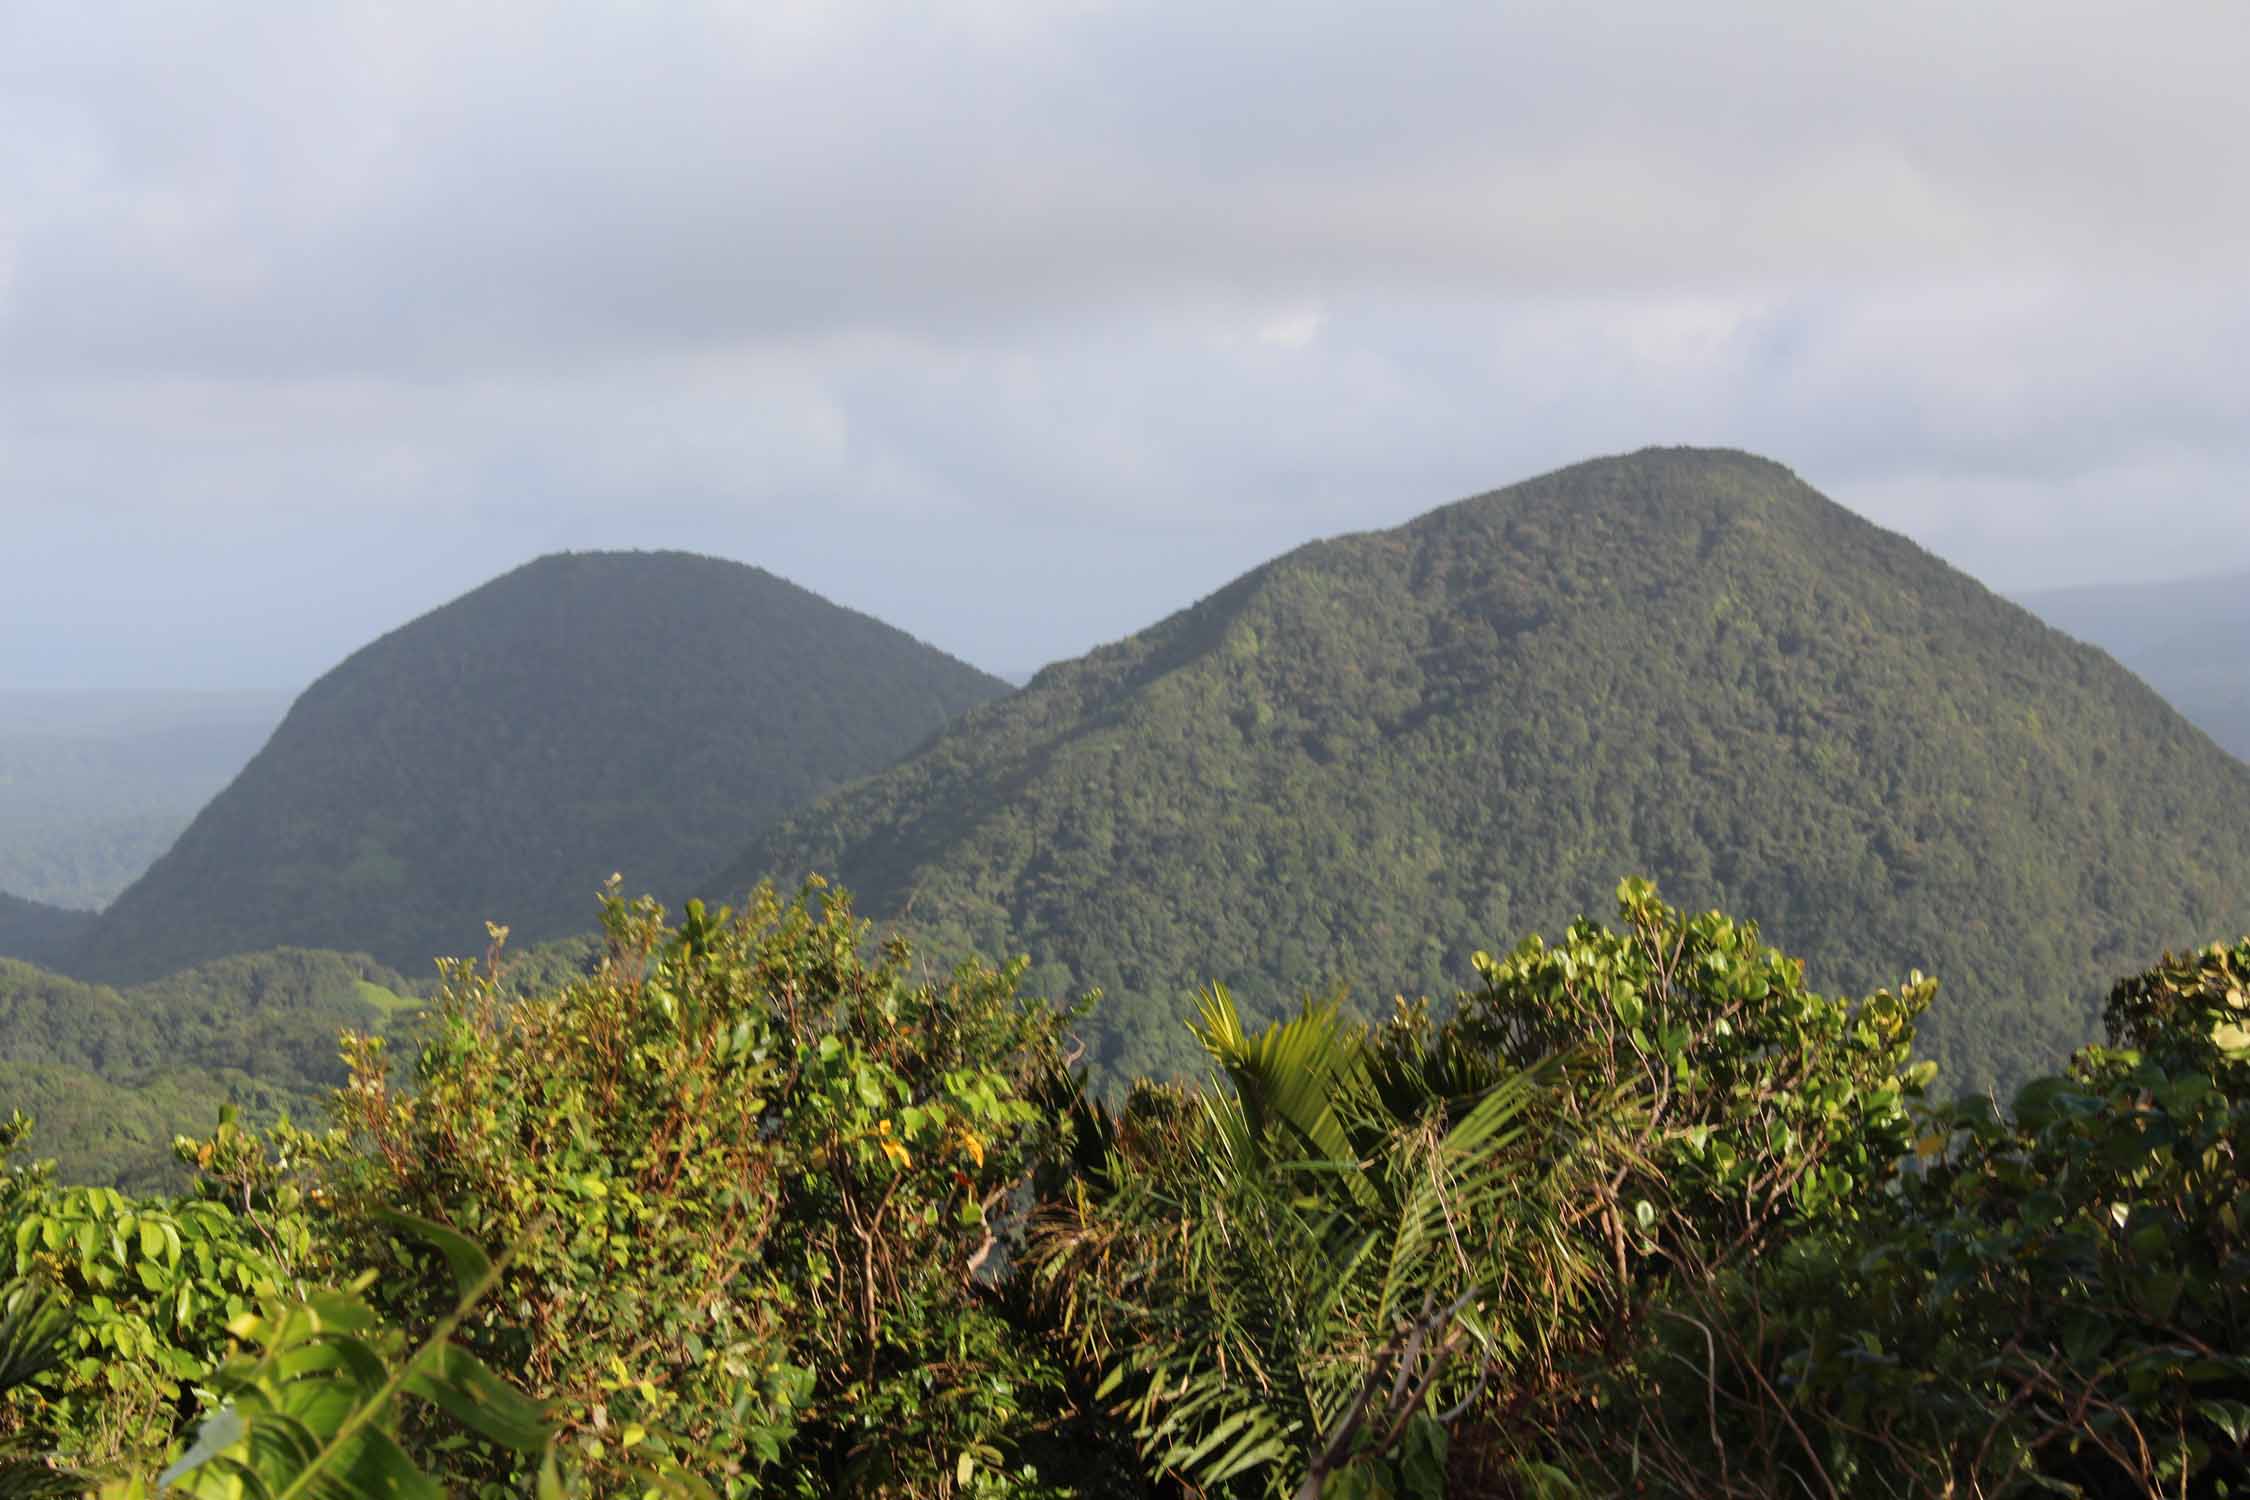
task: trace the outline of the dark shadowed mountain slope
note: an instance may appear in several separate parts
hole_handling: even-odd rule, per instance
[[[2163,582],[2056,590],[2023,596],[2022,603],[2057,628],[2108,652],[2158,690],[2188,718],[2236,756],[2250,762],[2250,572]]]
[[[853,889],[867,915],[907,918],[926,943],[1032,955],[1035,981],[1057,990],[1102,986],[1096,1051],[1115,1071],[1167,1071],[1187,1060],[1179,1018],[1192,987],[1214,977],[1267,1017],[1305,990],[1345,980],[1365,1005],[1397,992],[1447,994],[1467,977],[1469,954],[1612,907],[1621,875],[1652,873],[1672,900],[1756,917],[1831,990],[1863,990],[1920,966],[1946,982],[1928,1043],[1959,1087],[2049,1064],[2089,1031],[2100,987],[2165,947],[2250,930],[2250,769],[2224,756],[2136,678],[1901,539],[1835,506],[1776,464],[1732,452],[1652,451],[1583,465],[1440,509],[1396,530],[1306,545],[1135,637],[1044,670],[1017,696],[973,711],[911,759],[771,828],[713,885],[729,890],[817,870]]]
[[[366,951],[410,974],[426,974],[431,955],[483,951],[487,918],[529,942],[591,926],[596,891],[614,870],[634,889],[675,897],[777,815],[905,754],[958,711],[1007,691],[1004,684],[893,629],[750,566],[680,553],[551,555],[506,575],[366,646],[306,690],[264,748],[154,867],[107,910],[73,968],[91,978],[139,980],[223,955],[285,945]]]
[[[72,952],[93,928],[95,913],[52,906],[0,892],[0,958],[17,958],[32,962],[51,962]]]

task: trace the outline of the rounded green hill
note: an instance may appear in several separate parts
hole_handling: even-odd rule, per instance
[[[1303,546],[1141,634],[1041,672],[1021,694],[970,713],[915,756],[760,835],[712,886],[724,891],[819,870],[944,948],[1029,953],[1051,991],[1101,986],[1096,1053],[1114,1073],[1168,1072],[1190,1061],[1182,1022],[1193,987],[1217,978],[1265,1017],[1340,981],[1366,1006],[1398,992],[1445,995],[1467,980],[1469,955],[1607,908],[1621,875],[1651,874],[1673,901],[1756,917],[1824,989],[1861,991],[1920,966],[1945,984],[1924,1036],[1954,1088],[2025,1075],[2089,1035],[2106,979],[2211,933],[2250,930],[2250,769],[2223,754],[2136,678],[1903,539],[1828,501],[1778,464],[1735,452],[1655,450],[1581,465],[1440,509],[1397,529]]]
[[[1005,684],[894,629],[750,566],[683,553],[594,553],[545,556],[364,647],[305,691],[265,747],[157,864],[106,911],[70,968],[97,979],[140,980],[228,954],[287,945],[366,951],[408,974],[427,973],[432,955],[482,952],[488,919],[527,943],[591,927],[602,882],[619,870],[632,888],[677,898],[774,817],[906,753],[961,709],[1008,691]]]

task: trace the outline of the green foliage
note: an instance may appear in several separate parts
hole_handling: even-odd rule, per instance
[[[360,1259],[391,1268],[372,1295],[407,1327],[424,1326],[437,1308],[381,1227],[377,1210],[396,1204],[482,1242],[524,1244],[495,1298],[462,1328],[462,1341],[554,1403],[565,1452],[603,1491],[652,1460],[698,1476],[727,1493],[928,1493],[1009,1488],[1055,1379],[1044,1352],[1006,1324],[991,1289],[1007,1204],[1054,1142],[1056,1126],[1026,1092],[1059,1070],[1060,1015],[1015,995],[1017,972],[970,965],[941,981],[913,981],[903,947],[871,957],[844,901],[780,903],[763,891],[740,916],[693,905],[675,931],[651,902],[607,904],[609,952],[594,974],[509,1005],[492,969],[452,964],[408,1092],[393,1088],[380,1042],[357,1038],[338,1117],[354,1149],[320,1174],[341,1228],[361,1234]]]
[[[1040,1273],[1057,1288],[1079,1357],[1102,1370],[1152,1465],[1212,1491],[1312,1495],[1354,1484],[1389,1493],[1440,1495],[1448,1472],[1522,1477],[1551,1456],[1542,1423],[1602,1421],[1583,1374],[1640,1338],[1650,1296],[1676,1268],[1747,1265],[1809,1224],[1855,1223],[1891,1180],[1929,1069],[1909,1064],[1914,1025],[1931,985],[1848,1004],[1806,991],[1798,963],[1761,944],[1753,927],[1667,909],[1645,881],[1624,882],[1619,930],[1581,922],[1555,947],[1529,940],[1505,961],[1478,955],[1482,984],[1441,1024],[1419,1005],[1377,1028],[1344,1026],[1329,1005],[1249,1035],[1223,988],[1209,994],[1199,1035],[1225,1081],[1196,1095],[1140,1089],[1113,1123],[1094,1105],[1079,1178],[1042,1219]]]
[[[482,952],[482,921],[499,919],[530,943],[587,929],[602,880],[623,869],[640,889],[683,894],[773,817],[906,752],[952,715],[1007,691],[1006,685],[868,617],[835,606],[755,568],[678,553],[552,555],[518,569],[366,646],[306,690],[250,765],[204,809],[168,853],[110,906],[66,969],[92,979],[145,980],[224,955],[290,944],[369,952],[407,973],[425,973],[433,955]]]
[[[539,1459],[551,1437],[545,1413],[449,1339],[454,1328],[498,1281],[501,1267],[449,1229],[383,1210],[385,1228],[441,1249],[460,1285],[460,1300],[414,1350],[360,1297],[373,1273],[342,1289],[305,1285],[303,1271],[323,1258],[303,1196],[288,1181],[309,1138],[283,1128],[272,1147],[227,1120],[192,1152],[204,1174],[202,1197],[134,1200],[109,1188],[57,1188],[46,1166],[12,1170],[0,1188],[0,1221],[13,1248],[13,1271],[0,1305],[0,1495],[101,1494],[107,1500],[136,1500],[163,1491],[210,1497],[436,1495],[443,1491],[400,1446],[406,1397],[425,1403],[440,1420],[420,1431],[431,1456],[456,1450],[460,1431]],[[0,1129],[0,1156],[19,1147],[30,1125],[19,1113]],[[181,1426],[199,1407],[208,1412],[188,1443]],[[541,1492],[560,1484],[550,1465]]]
[[[1623,1095],[1645,1096],[1641,1135],[1618,1194],[1625,1208],[1605,1231],[1618,1246],[1646,1222],[1736,1254],[1755,1248],[1776,1220],[1854,1214],[1891,1176],[1912,1135],[1908,1108],[1936,1075],[1935,1064],[1911,1062],[1917,1025],[1937,985],[1916,974],[1896,993],[1884,989],[1856,1004],[1807,990],[1803,963],[1761,943],[1757,928],[1714,912],[1693,916],[1664,906],[1650,882],[1628,878],[1619,888],[1620,930],[1580,921],[1552,948],[1535,935],[1503,960],[1474,956],[1481,986],[1462,997],[1457,1025],[1464,1046],[1491,1049],[1515,1067],[1568,1050],[1578,1060],[1565,1076],[1578,1110],[1592,1116]]]
[[[786,903],[762,887],[741,913],[608,900],[598,958],[555,952],[551,984],[522,987],[491,960],[447,964],[439,1001],[421,1011],[363,972],[347,978],[356,1016],[417,1026],[410,1069],[378,1034],[347,1035],[333,1131],[221,1124],[181,1149],[197,1188],[173,1199],[58,1185],[50,1167],[10,1169],[0,1191],[0,1484],[140,1500],[161,1466],[191,1495],[562,1494],[1387,1496],[2108,1496],[2250,1494],[2250,1173],[2250,943],[2189,951],[2111,988],[2107,1042],[2019,1090],[2007,1114],[1975,1096],[1933,1106],[1913,1047],[1936,986],[1919,976],[1853,1003],[1825,996],[1751,924],[1673,909],[1637,878],[1617,888],[1618,918],[1471,960],[1476,980],[1446,1011],[1400,1001],[1379,1025],[1350,1020],[1334,995],[1262,1025],[1213,984],[1190,1034],[1208,1064],[1203,1085],[1140,1083],[1113,1112],[1064,1059],[1071,1015],[1020,994],[1025,964],[929,975],[818,888]]]
[[[458,1302],[414,1349],[358,1295],[368,1277],[348,1290],[324,1289],[235,1318],[230,1329],[250,1346],[225,1364],[210,1381],[218,1408],[199,1425],[194,1442],[158,1477],[154,1488],[215,1500],[236,1500],[245,1494],[277,1497],[407,1497],[434,1500],[446,1491],[401,1444],[409,1396],[500,1449],[516,1452],[539,1469],[541,1493],[559,1492],[546,1413],[450,1339],[454,1330],[497,1285],[504,1265],[444,1227],[392,1214],[390,1226],[441,1248],[459,1283]],[[136,1484],[108,1487],[104,1500],[138,1500],[148,1490]]]
[[[1447,1409],[1474,1405],[1496,1367],[1515,1377],[1534,1364],[1553,1322],[1578,1309],[1594,1271],[1570,1226],[1572,1200],[1595,1189],[1602,1157],[1583,1123],[1558,1112],[1552,1065],[1470,1079],[1430,1062],[1413,1019],[1380,1040],[1322,1006],[1249,1036],[1224,988],[1211,990],[1198,1035],[1227,1082],[1196,1097],[1165,1088],[1136,1091],[1117,1120],[1085,1104],[1099,1158],[1043,1216],[1036,1245],[1038,1279],[1054,1286],[1078,1358],[1104,1371],[1101,1390],[1128,1422],[1150,1469],[1205,1493],[1442,1495]]]
[[[47,1168],[15,1169],[0,1181],[0,1225],[16,1282],[59,1300],[69,1315],[53,1365],[0,1397],[0,1422],[18,1439],[94,1468],[162,1449],[195,1388],[210,1377],[229,1349],[229,1323],[296,1286],[297,1273],[311,1250],[310,1228],[293,1199],[232,1204],[210,1199],[133,1199],[107,1187],[59,1187]],[[30,1128],[20,1112],[0,1129],[0,1156],[19,1148]],[[235,1127],[226,1124],[220,1139],[232,1141]]]
[[[0,1402],[8,1401],[21,1386],[56,1367],[65,1356],[70,1317],[51,1291],[18,1279],[0,1284]],[[40,1500],[44,1497],[82,1494],[89,1480],[12,1431],[0,1437],[0,1494],[12,1500]]]
[[[2095,1033],[2102,988],[2145,954],[2250,925],[2250,769],[2225,756],[2108,657],[2066,639],[1914,546],[1835,507],[1778,466],[1739,454],[1657,450],[1583,465],[1433,512],[1399,529],[1301,547],[1136,636],[1042,671],[1023,692],[955,723],[914,756],[759,836],[717,889],[821,871],[852,887],[871,916],[904,922],[929,952],[1029,953],[1035,988],[1103,991],[1095,1058],[1106,1085],[1198,1068],[1182,1027],[1206,978],[1229,981],[1258,1020],[1341,979],[1377,1008],[1392,993],[1444,995],[1473,982],[1469,954],[1496,933],[1559,930],[1631,872],[1648,872],[1686,903],[1754,916],[1828,990],[1860,994],[1913,968],[1946,976],[1950,1001],[1927,1017],[1921,1040],[1953,1088],[1974,1091],[2031,1077]]]
[[[362,956],[292,950],[226,959],[124,991],[74,981],[21,964],[0,961],[0,1100],[39,1119],[29,1150],[56,1158],[62,1179],[144,1190],[177,1189],[185,1180],[171,1149],[175,1136],[205,1130],[224,1107],[262,1125],[282,1115],[317,1119],[328,1092],[345,1079],[336,1039],[346,1028],[380,1032],[397,1027],[418,1003],[398,977]]]
[[[1587,1493],[1766,1496],[1783,1490],[1877,1496],[2250,1494],[2250,1204],[2242,1158],[2250,1139],[2249,943],[2171,962],[2116,987],[2110,1006],[2112,1048],[2087,1049],[2064,1074],[2036,1079],[2019,1093],[2010,1119],[1975,1101],[1929,1111],[1919,1146],[1924,1166],[1854,1223],[1819,1222],[1756,1263],[1682,1275],[1660,1298],[1648,1349],[1596,1376],[1608,1417],[1557,1432]]]

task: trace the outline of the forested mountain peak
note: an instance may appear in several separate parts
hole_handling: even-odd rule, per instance
[[[1467,979],[1469,953],[1604,907],[1619,876],[1647,872],[1692,906],[1721,906],[1760,919],[1832,989],[1866,989],[1918,964],[1948,985],[1926,1034],[1957,1087],[2043,1068],[2090,1031],[2102,977],[2206,933],[2250,927],[2250,770],[2220,754],[2139,680],[1911,544],[1824,498],[1777,463],[1730,451],[1654,449],[1580,465],[1438,509],[1395,529],[1316,542],[1276,559],[1143,633],[1041,671],[1022,693],[965,717],[911,759],[769,829],[714,886],[823,872],[941,946],[1029,952],[1049,990],[1102,987],[1100,1054],[1115,1071],[1168,1071],[1188,1061],[1180,1020],[1195,985],[1217,977],[1263,1016],[1340,980],[1366,1004],[1400,991],[1444,995]]]
[[[433,954],[482,950],[487,918],[529,942],[587,927],[602,880],[620,870],[634,888],[676,895],[774,816],[906,752],[961,709],[1008,691],[1005,684],[886,625],[749,565],[678,552],[594,552],[542,556],[365,646],[304,691],[265,747],[154,867],[106,912],[74,967],[95,978],[142,979],[225,954],[288,945],[367,951],[409,973],[424,972]]]

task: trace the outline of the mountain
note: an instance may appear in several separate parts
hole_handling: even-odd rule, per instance
[[[209,1133],[221,1107],[231,1105],[260,1121],[288,1111],[301,1123],[319,1123],[327,1093],[345,1081],[336,1038],[346,1028],[378,1034],[420,1002],[403,993],[405,981],[363,956],[295,949],[230,958],[123,991],[67,978],[24,963],[0,960],[0,1111],[20,1109],[37,1119],[27,1155],[56,1158],[66,1180],[147,1188],[174,1183],[180,1175],[170,1147],[176,1135]]]
[[[2106,650],[2169,699],[2185,716],[2239,758],[2250,761],[2250,572],[2163,582],[2053,590],[2023,596],[2021,602],[2052,625],[2081,640]]]
[[[62,907],[93,909],[106,904],[151,866],[204,805],[242,769],[277,724],[287,703],[260,695],[174,692],[42,692],[0,691],[0,891]]]
[[[55,907],[0,892],[0,956],[20,958],[36,962],[50,961],[73,951],[91,931],[96,918],[92,912]]]
[[[2165,948],[2250,929],[2250,769],[2222,754],[2139,680],[1919,549],[1828,501],[1779,465],[1735,452],[1654,450],[1582,465],[1442,508],[1395,530],[1318,542],[1287,554],[1140,634],[1040,672],[1020,694],[970,712],[910,759],[768,829],[711,887],[727,892],[816,870],[854,891],[866,915],[899,919],[937,951],[1027,952],[1049,993],[1103,989],[1090,1043],[1109,1078],[1191,1062],[1181,1021],[1194,986],[1217,978],[1259,1017],[1341,981],[1366,1005],[1399,992],[1447,995],[1468,979],[1470,953],[1609,911],[1621,875],[1653,874],[1672,901],[1752,916],[1827,989],[1859,992],[1920,967],[1945,981],[1925,1042],[1957,1088],[2024,1076],[2087,1035],[2106,980]]]
[[[545,556],[367,645],[307,689],[253,760],[154,866],[105,912],[70,970],[92,979],[144,979],[227,954],[286,945],[364,951],[409,974],[426,973],[432,955],[482,952],[488,918],[526,944],[592,926],[595,894],[614,870],[634,889],[676,898],[775,816],[907,753],[958,711],[1006,692],[1006,685],[900,632],[748,565],[678,553],[595,553]]]

